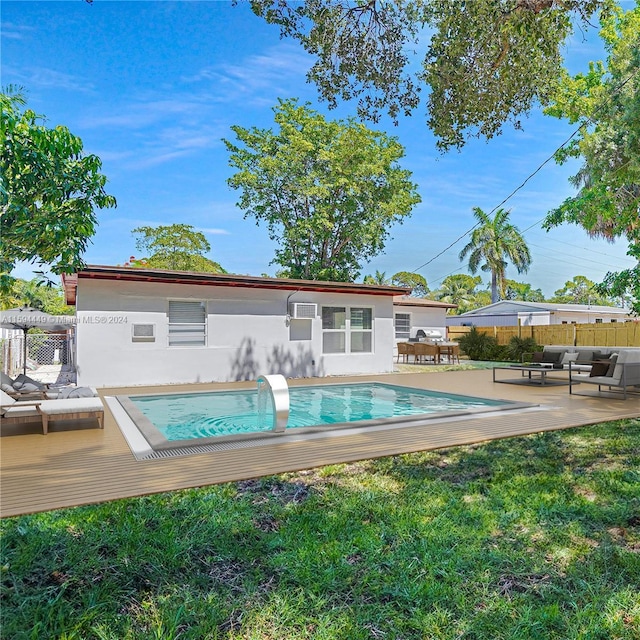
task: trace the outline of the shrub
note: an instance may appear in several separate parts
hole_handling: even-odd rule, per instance
[[[524,354],[530,354],[542,350],[542,347],[538,345],[534,338],[529,337],[527,338],[521,338],[517,336],[513,336],[506,347],[505,352],[507,359],[522,362]]]
[[[460,349],[472,360],[493,360],[497,358],[501,350],[496,340],[493,336],[480,332],[476,327],[472,327],[469,333],[459,339]]]

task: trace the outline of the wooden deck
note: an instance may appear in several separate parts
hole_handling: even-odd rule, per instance
[[[342,432],[338,435],[317,437],[285,443],[274,440],[274,444],[157,460],[136,461],[111,413],[106,409],[104,430],[97,429],[95,423],[53,423],[49,435],[43,436],[38,424],[4,429],[0,444],[0,516],[4,517],[225,482],[357,460],[480,442],[487,440],[579,426],[615,419],[640,417],[640,401],[632,396],[626,400],[568,394],[568,386],[547,387],[493,384],[490,369],[417,374],[405,373],[351,378],[341,377],[339,382],[371,380],[449,392],[539,404],[540,409],[477,416],[471,419],[452,419],[442,422],[356,433]],[[102,396],[135,393],[233,388],[255,388],[254,383],[100,390]]]

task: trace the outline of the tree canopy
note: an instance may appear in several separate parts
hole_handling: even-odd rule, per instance
[[[391,283],[396,286],[403,287],[410,287],[412,290],[411,296],[415,297],[425,297],[429,292],[429,290],[426,279],[421,275],[413,272],[402,271],[397,273],[392,276]]]
[[[318,87],[319,95],[333,108],[339,100],[357,99],[358,116],[376,121],[384,111],[396,121],[401,114],[411,114],[420,104],[422,88],[426,87],[426,106],[428,122],[442,149],[462,146],[468,134],[492,138],[506,121],[519,127],[519,118],[539,102],[546,105],[560,77],[563,63],[561,48],[577,24],[587,27],[591,18],[600,10],[607,15],[611,0],[474,0],[470,2],[446,0],[374,0],[355,2],[348,0],[308,0],[292,3],[276,0],[250,0],[252,11],[268,22],[279,26],[282,36],[296,39],[315,60],[306,77]],[[416,65],[417,51],[426,44],[426,54]]]
[[[369,275],[365,276],[363,281],[365,284],[386,285],[390,285],[412,289],[411,297],[425,297],[429,292],[426,279],[422,275],[412,272],[403,271],[396,273],[388,279],[385,272],[376,271],[374,275]]]
[[[555,291],[553,296],[549,301],[553,303],[561,303],[603,305],[608,306],[612,304],[611,298],[603,296],[598,293],[594,282],[582,275],[577,275],[570,281],[565,282],[564,287]]]
[[[631,11],[619,11],[605,20],[601,34],[608,52],[607,65],[600,62],[591,63],[588,72],[571,77],[565,72],[562,85],[547,113],[582,125],[576,137],[555,155],[560,164],[570,158],[582,158],[583,165],[571,181],[580,191],[549,213],[543,226],[548,229],[565,222],[581,225],[590,235],[608,239],[625,238],[629,243],[628,255],[640,262],[640,5]],[[631,292],[635,311],[640,314],[640,263],[635,268],[608,274],[598,288],[602,294],[619,297]]]
[[[25,107],[26,101],[21,94],[10,89],[5,93],[0,93],[2,116],[0,127],[2,150],[0,161],[0,212],[2,228],[0,247],[0,287],[10,290],[13,279],[10,275],[18,261],[26,261],[44,267],[57,274],[77,271],[85,265],[82,257],[97,226],[95,210],[116,206],[116,200],[105,192],[106,177],[100,173],[101,161],[96,155],[84,155],[82,141],[63,126],[49,128],[43,124],[43,118]]]
[[[475,274],[479,268],[491,273],[491,302],[494,303],[505,296],[506,269],[508,260],[515,266],[519,273],[526,272],[530,266],[531,258],[529,250],[524,239],[517,228],[508,221],[510,211],[498,209],[492,218],[477,206],[473,210],[477,222],[476,227],[472,232],[470,240],[460,252],[459,257],[462,261],[468,254],[469,258],[468,266],[471,273]]]
[[[230,155],[229,164],[238,171],[228,180],[228,184],[241,192],[238,206],[258,224],[266,223],[270,238],[278,243],[273,262],[280,265],[289,277],[318,280],[356,281],[362,264],[383,250],[392,224],[401,222],[420,200],[415,184],[410,181],[411,173],[400,168],[398,162],[404,155],[404,149],[396,139],[381,132],[371,130],[353,119],[329,121],[307,105],[301,106],[294,100],[280,100],[274,111],[277,130],[232,126],[238,144],[224,140]]]
[[[0,291],[0,308],[6,309],[26,306],[41,310],[52,315],[72,315],[76,312],[73,307],[66,305],[64,294],[60,286],[44,286],[39,278],[35,278],[29,281],[19,278],[14,279],[10,288]]]
[[[156,227],[144,226],[132,230],[132,235],[137,236],[136,245],[138,250],[149,252],[150,257],[137,259],[132,256],[129,265],[134,266],[146,266],[152,268],[185,271],[216,273],[227,273],[219,264],[209,259],[204,254],[212,249],[203,232],[196,231],[193,226],[185,224],[173,224],[171,225],[161,225]]]
[[[505,292],[504,299],[509,300],[536,302],[543,302],[545,299],[544,295],[541,289],[533,289],[532,284],[519,282],[509,279],[505,279]]]

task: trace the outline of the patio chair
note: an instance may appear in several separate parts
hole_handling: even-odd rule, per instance
[[[435,365],[438,361],[439,351],[437,345],[426,343],[416,343],[414,346],[414,360],[416,363],[421,362],[425,362],[430,359]]]
[[[38,421],[42,424],[43,434],[48,434],[49,420],[72,420],[90,418],[96,418],[100,429],[104,428],[104,407],[99,397],[89,397],[47,400],[19,401],[0,390],[0,418],[3,424],[13,424]]]
[[[459,364],[459,352],[460,348],[458,344],[447,343],[443,344],[442,343],[438,345],[440,360],[441,362],[443,357],[446,357],[448,362],[450,364],[456,361],[456,359]]]
[[[416,343],[398,343],[397,346],[398,351],[397,354],[397,361],[400,362],[400,358],[402,355],[403,362],[408,363],[408,359],[409,355],[414,355],[414,348]]]

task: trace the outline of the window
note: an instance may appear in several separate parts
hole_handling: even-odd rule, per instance
[[[323,353],[346,353],[346,307],[322,307],[322,314],[323,344]]]
[[[168,320],[168,342],[169,346],[206,346],[206,306],[204,302],[198,301],[173,301],[169,301]]]
[[[410,314],[406,313],[396,313],[394,318],[395,332],[395,338],[400,339],[408,340],[410,336],[410,329],[411,325],[410,318]]]
[[[322,307],[323,353],[371,353],[373,349],[373,342],[372,337],[373,331],[372,316],[372,308],[346,307]]]
[[[350,349],[351,353],[372,353],[372,308],[351,308],[350,313]]]
[[[597,324],[603,323],[603,319],[601,318],[596,318],[595,321],[595,323],[599,323]]]

